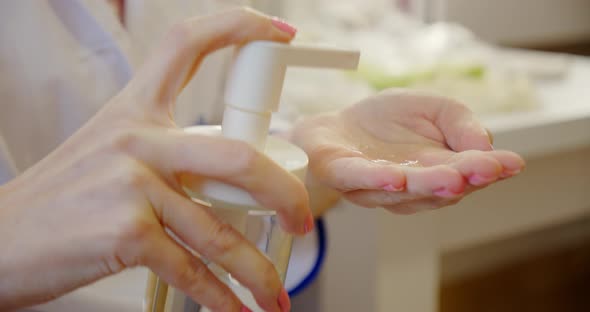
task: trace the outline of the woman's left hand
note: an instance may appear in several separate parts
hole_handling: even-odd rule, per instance
[[[311,117],[296,125],[291,134],[291,139],[308,153],[310,160],[310,174],[321,184],[338,191],[348,200],[365,207],[382,207],[395,213],[408,214],[438,208],[456,203],[466,195],[500,180],[514,176],[524,168],[524,160],[512,151],[494,151],[488,132],[465,106],[449,99],[415,92],[390,90],[360,102],[340,112]]]

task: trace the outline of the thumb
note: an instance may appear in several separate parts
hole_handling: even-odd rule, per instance
[[[449,147],[458,152],[469,150],[473,150],[488,151],[493,150],[492,142],[493,138],[490,132],[482,125],[468,108],[462,104],[446,98],[445,104],[436,116],[435,122],[443,134]]]
[[[262,40],[282,42],[290,42],[295,35],[296,29],[288,24],[276,18],[270,17],[248,8],[238,8],[208,16],[189,19],[175,25],[164,39],[157,50],[151,56],[139,71],[133,82],[146,101],[134,105],[148,105],[163,109],[170,114],[173,110],[175,101],[178,94],[195,73],[204,57],[218,49],[233,45],[240,45],[251,41]]]

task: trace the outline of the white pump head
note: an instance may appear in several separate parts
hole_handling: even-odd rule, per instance
[[[308,160],[306,155],[299,147],[274,137],[266,144],[272,112],[278,111],[280,97],[287,67],[292,66],[346,69],[355,69],[358,65],[360,55],[359,51],[350,51],[319,47],[299,46],[263,41],[259,41],[248,44],[241,48],[235,59],[229,78],[225,96],[226,105],[221,130],[223,136],[247,142],[271,158],[286,170],[304,180]],[[228,207],[244,207],[248,210],[258,206],[255,200],[247,193],[235,187],[215,181],[205,181],[195,193],[187,189],[189,195],[206,199],[215,205],[222,205]],[[197,127],[188,130],[208,134],[219,134],[217,129]]]
[[[359,51],[350,51],[319,47],[291,45],[265,41],[259,41],[248,44],[241,49],[235,60],[228,82],[225,95],[226,110],[224,116],[222,127],[224,136],[249,142],[260,150],[264,150],[264,142],[269,130],[270,115],[278,110],[279,102],[287,67],[292,66],[343,69],[357,69],[360,55]]]

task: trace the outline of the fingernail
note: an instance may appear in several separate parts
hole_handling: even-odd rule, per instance
[[[500,177],[503,178],[508,178],[519,174],[522,171],[519,169],[515,170],[505,170],[501,173]]]
[[[314,227],[314,220],[313,215],[310,214],[306,217],[304,225],[304,229],[305,233],[307,233],[311,232]]]
[[[240,311],[243,312],[252,312],[252,310],[250,310],[247,306],[243,305]]]
[[[282,312],[289,312],[291,308],[291,306],[289,296],[286,290],[283,288],[279,296],[278,300],[278,304]]]
[[[488,184],[496,180],[494,179],[496,178],[484,177],[477,174],[475,174],[473,175],[468,178],[470,184],[476,186],[480,186]]]
[[[456,193],[449,190],[445,188],[440,188],[442,189],[435,190],[433,193],[439,197],[450,198],[456,197],[460,195],[460,193]]]
[[[284,32],[289,34],[291,36],[295,36],[297,32],[297,29],[283,20],[277,17],[273,17],[272,20],[272,24],[278,29]]]
[[[404,187],[397,187],[393,185],[389,184],[385,186],[384,185],[383,190],[390,192],[396,192],[403,191],[404,189]]]

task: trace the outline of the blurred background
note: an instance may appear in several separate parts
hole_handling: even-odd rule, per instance
[[[30,20],[15,18],[6,10],[7,21],[28,27],[3,28],[5,36],[16,42],[7,51],[18,60],[26,60],[29,47],[46,46],[55,48],[44,54],[68,63],[84,55],[84,70],[69,70],[59,62],[47,62],[45,58],[33,58],[47,74],[37,75],[35,70],[29,75],[37,85],[56,92],[56,104],[78,96],[97,105],[71,112],[85,119],[117,91],[119,82],[109,78],[98,84],[93,77],[110,77],[121,70],[126,78],[170,25],[186,17],[213,12],[231,5],[248,5],[284,18],[298,27],[296,42],[328,45],[361,50],[359,71],[348,72],[289,69],[274,130],[284,128],[303,116],[333,111],[388,88],[406,88],[442,94],[465,103],[494,135],[494,148],[516,151],[527,160],[527,169],[516,177],[474,193],[455,206],[410,216],[393,215],[380,209],[360,209],[343,200],[324,217],[328,245],[319,279],[293,299],[293,312],[473,312],[503,311],[570,312],[590,312],[590,0],[245,0],[107,1],[84,0],[77,9],[100,19],[78,18],[72,5],[78,1],[63,1],[23,2],[23,8],[37,7]],[[231,48],[210,55],[178,100],[176,121],[179,126],[219,122],[223,112],[222,92]],[[40,311],[119,311],[144,304],[145,271],[108,279],[49,304]],[[64,50],[57,36],[38,36],[43,20],[46,16],[68,45],[76,23],[96,25],[88,29],[102,29],[101,24],[109,25],[106,44],[87,47],[98,59],[86,64],[87,46]],[[111,52],[124,58],[126,66],[103,66],[102,59],[110,59]],[[80,78],[80,90],[63,92],[54,75],[62,81],[76,82]],[[50,151],[59,140],[43,143],[32,150]],[[31,96],[45,106],[46,97]],[[76,17],[72,26],[65,17]],[[21,124],[14,127],[20,135]],[[23,141],[15,135],[14,142]]]
[[[381,212],[359,212],[345,203],[327,215],[330,241],[328,259],[319,284],[305,294],[307,302],[295,301],[295,311],[590,311],[590,158],[590,61],[585,56],[590,55],[590,0],[419,0],[341,0],[291,1],[253,1],[258,7],[293,21],[300,27],[299,40],[303,42],[328,42],[360,49],[363,55],[359,72],[353,75],[290,72],[283,101],[290,102],[291,111],[281,112],[286,118],[326,111],[386,88],[403,87],[439,92],[462,100],[478,114],[496,135],[495,147],[515,150],[525,156],[529,166],[522,176],[479,193],[454,207],[422,216],[384,218]],[[322,75],[333,75],[324,81],[336,81],[334,85],[320,89],[308,82]]]

